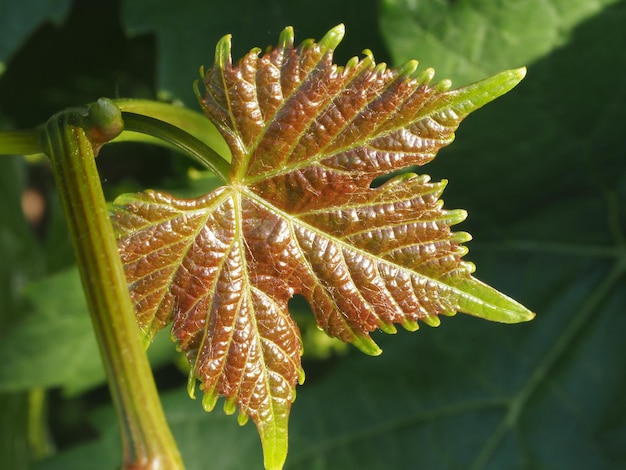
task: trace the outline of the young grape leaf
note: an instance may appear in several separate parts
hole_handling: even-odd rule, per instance
[[[469,234],[449,230],[467,216],[463,210],[445,210],[439,198],[446,184],[411,173],[395,177],[375,188],[371,182],[394,171],[429,162],[440,148],[450,143],[461,120],[476,109],[511,89],[524,77],[524,69],[508,71],[454,91],[447,80],[431,86],[432,69],[417,73],[415,60],[393,71],[375,63],[371,52],[340,67],[333,64],[333,52],[344,35],[343,25],[336,27],[317,43],[307,40],[295,48],[292,28],[284,29],[277,47],[263,53],[257,48],[233,65],[228,35],[217,44],[215,63],[204,76],[205,93],[197,91],[203,110],[226,138],[233,156],[229,183],[198,199],[184,200],[156,192],[122,196],[116,200],[113,218],[139,324],[147,339],[172,321],[172,335],[191,363],[190,392],[198,378],[204,393],[203,404],[210,411],[220,396],[226,396],[225,411],[231,414],[239,406],[241,424],[251,417],[258,427],[264,450],[266,468],[281,468],[287,453],[287,423],[296,383],[305,380],[300,360],[302,350],[298,327],[288,314],[287,303],[297,293],[308,299],[320,329],[373,355],[381,352],[369,333],[378,329],[392,334],[397,323],[410,330],[418,329],[418,319],[436,327],[440,315],[452,315],[459,311],[491,320],[510,323],[532,319],[533,314],[524,307],[472,277],[474,265],[462,260]]]

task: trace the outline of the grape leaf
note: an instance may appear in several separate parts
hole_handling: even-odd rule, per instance
[[[10,391],[15,392],[41,387],[61,387],[66,395],[75,395],[105,383],[105,372],[103,368],[77,269],[73,268],[48,276],[44,279],[30,282],[24,287],[25,300],[30,302],[32,311],[18,319],[14,325],[4,328],[0,344],[0,392]],[[152,366],[157,367],[173,360],[173,354],[167,340],[158,339],[150,348],[149,355]]]
[[[474,80],[514,63],[527,64],[534,62],[566,43],[573,29],[582,22],[618,0],[600,0],[593,2],[585,0],[531,0],[519,3],[508,1],[497,3],[478,0],[415,2],[404,0],[382,0],[381,5],[380,28],[389,45],[394,61],[399,62],[412,58],[417,47],[423,63],[436,67],[439,72],[462,83]]]
[[[251,416],[261,434],[266,468],[281,468],[286,456],[288,416],[297,383],[305,380],[300,361],[302,351],[298,328],[287,312],[287,301],[298,293],[308,300],[320,329],[374,356],[382,352],[369,335],[377,328],[393,334],[396,324],[415,331],[419,320],[436,327],[440,315],[452,315],[459,311],[491,320],[510,323],[532,319],[532,312],[473,277],[474,265],[462,260],[469,235],[449,228],[465,219],[465,210],[444,210],[440,197],[446,182],[432,183],[428,176],[409,173],[394,177],[377,187],[371,187],[374,180],[391,172],[430,161],[440,148],[450,143],[463,117],[512,88],[524,77],[524,69],[508,71],[453,91],[447,79],[432,86],[433,70],[416,71],[417,62],[412,60],[394,71],[376,64],[370,52],[339,67],[333,64],[333,53],[343,36],[343,26],[336,27],[317,43],[309,39],[295,48],[292,28],[284,29],[277,47],[262,54],[255,48],[238,63],[233,65],[228,35],[217,44],[215,62],[204,76],[205,93],[197,92],[204,111],[225,137],[233,156],[229,183],[192,201],[157,192],[121,196],[115,202],[113,219],[140,326],[147,339],[172,321],[172,335],[191,362],[190,393],[197,377],[204,392],[203,404],[209,411],[223,395],[227,414],[239,407],[241,424]]]
[[[5,68],[5,64],[26,40],[31,33],[39,26],[47,21],[51,21],[56,24],[62,23],[70,8],[71,4],[70,0],[55,0],[48,2],[39,2],[35,0],[6,0],[0,3],[0,76]]]

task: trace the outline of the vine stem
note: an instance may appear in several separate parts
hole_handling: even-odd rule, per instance
[[[30,130],[0,131],[0,155],[29,155],[41,153],[39,138],[40,132],[35,129]]]
[[[147,357],[143,349],[139,330],[134,317],[134,312],[95,162],[95,158],[101,146],[121,133],[124,127],[119,108],[110,100],[102,99],[90,106],[63,111],[52,117],[43,128],[41,146],[50,159],[76,253],[77,261],[95,332],[101,353],[120,427],[123,451],[122,470],[182,470],[184,466],[177,447],[166,421]]]

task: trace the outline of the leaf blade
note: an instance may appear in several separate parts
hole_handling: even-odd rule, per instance
[[[200,381],[205,409],[213,410],[219,396],[225,396],[224,412],[231,414],[239,406],[241,423],[251,416],[262,438],[266,468],[281,468],[287,454],[287,424],[296,384],[305,380],[300,361],[302,347],[299,332],[287,309],[287,300],[300,293],[310,303],[319,328],[373,356],[382,351],[369,335],[378,328],[393,334],[396,323],[415,331],[420,320],[434,327],[440,324],[439,316],[462,312],[504,322],[527,321],[535,314],[472,277],[475,266],[462,260],[469,235],[449,229],[466,218],[465,210],[444,210],[440,196],[447,182],[431,183],[429,177],[410,174],[395,177],[379,187],[370,187],[375,178],[432,160],[439,149],[453,141],[456,129],[465,116],[514,87],[524,77],[525,69],[510,70],[454,91],[447,80],[431,86],[432,70],[417,74],[414,60],[395,70],[376,64],[370,53],[341,67],[333,64],[333,54],[345,31],[340,24],[317,43],[309,39],[294,47],[293,28],[284,29],[276,49],[253,50],[233,65],[229,35],[216,46],[215,63],[205,74],[201,106],[232,148],[231,183],[195,200],[181,200],[158,192],[118,199],[114,217],[129,281],[139,307],[138,317],[148,337],[172,320],[172,334],[191,362],[190,391],[196,376]]]

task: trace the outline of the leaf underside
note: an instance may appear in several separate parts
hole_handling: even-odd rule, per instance
[[[203,110],[226,138],[232,154],[230,183],[198,199],[184,200],[156,191],[116,199],[113,220],[140,327],[148,340],[171,321],[172,335],[191,363],[191,394],[196,377],[202,383],[204,408],[212,410],[219,396],[226,396],[225,411],[232,414],[239,406],[241,424],[250,416],[258,427],[264,447],[266,468],[281,468],[287,453],[287,422],[296,384],[305,380],[300,360],[302,348],[298,327],[288,313],[287,302],[297,293],[307,298],[318,324],[325,332],[374,355],[381,352],[368,333],[378,329],[392,334],[397,323],[410,330],[417,329],[419,320],[436,327],[440,315],[452,315],[459,311],[492,320],[511,323],[530,319],[534,315],[519,304],[472,277],[473,265],[462,260],[469,234],[449,230],[467,216],[463,210],[444,210],[440,196],[446,184],[412,173],[397,176],[374,188],[371,182],[393,171],[430,162],[440,148],[450,143],[462,118],[512,88],[523,78],[524,70],[508,71],[453,91],[448,80],[431,85],[433,70],[416,73],[417,62],[410,62],[394,71],[376,63],[370,53],[341,67],[333,64],[333,52],[343,37],[343,26],[336,27],[317,43],[307,40],[295,48],[291,27],[282,33],[277,47],[263,53],[255,48],[238,63],[232,64],[229,36],[217,43],[215,62],[203,77],[204,92],[197,91]]]

